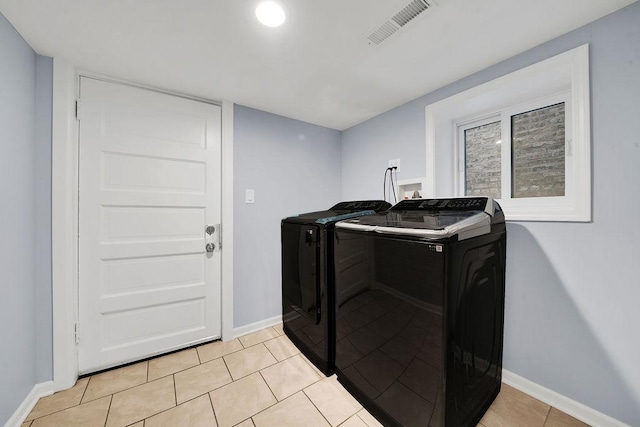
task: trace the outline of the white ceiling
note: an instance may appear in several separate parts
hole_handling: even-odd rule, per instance
[[[438,4],[379,46],[370,47],[365,36],[411,1],[408,0],[280,0],[287,12],[287,20],[281,28],[266,28],[255,20],[254,10],[259,0],[0,0],[0,11],[39,54],[63,58],[83,69],[124,80],[215,100],[226,100],[304,121],[342,130],[581,26],[631,3],[636,0],[435,0]]]

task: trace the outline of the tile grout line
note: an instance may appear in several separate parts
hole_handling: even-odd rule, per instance
[[[125,392],[141,386],[167,378],[169,375],[163,376],[165,377],[155,379],[155,380],[141,384],[122,390],[116,392],[111,395],[111,400],[113,403],[113,397],[117,394]],[[139,420],[127,425],[128,426],[135,424],[167,411],[171,409],[175,408],[179,405],[175,404],[177,405],[171,407],[151,414],[146,418]],[[175,381],[173,381],[174,389],[174,396],[175,394]],[[109,403],[109,413],[111,410],[111,403]],[[177,402],[177,396],[173,399]],[[102,399],[107,396],[104,396],[99,398]],[[196,396],[199,397],[201,396]],[[99,399],[94,399],[97,400]],[[187,402],[189,401],[184,401]]]
[[[271,387],[262,374],[262,370],[266,369],[272,366],[276,366],[273,364],[262,369],[257,371],[260,375],[264,382],[267,386],[276,401],[275,403],[267,407],[255,414],[251,416],[252,422],[255,427],[255,422],[253,421],[253,417],[290,398],[301,391],[306,397],[306,393],[304,393],[304,389],[299,390],[290,395],[285,397],[281,401],[276,397]],[[321,379],[307,386],[308,387],[322,380],[322,377]],[[290,357],[291,358],[300,354],[295,355]],[[277,364],[282,362],[276,362]],[[284,359],[287,360],[289,359]]]
[[[361,421],[368,427],[371,427],[371,425],[363,418],[358,413],[362,411],[358,411],[356,414]],[[376,418],[369,412],[364,408],[362,410],[366,411],[374,420],[380,424],[381,424],[378,420],[377,418]]]
[[[170,374],[165,376],[155,379],[151,381],[146,381],[142,383],[138,384],[119,390],[116,391],[112,393],[103,395],[104,396],[99,396],[93,399],[86,402],[82,402],[81,404],[85,404],[91,402],[93,402],[102,398],[106,397],[110,395],[114,395],[120,393],[142,386],[151,382],[154,382],[167,377],[174,374]],[[74,406],[78,406],[80,405],[76,405]]]
[[[45,418],[55,414],[58,414],[65,411],[76,408],[83,405],[97,401],[97,400],[112,396],[113,395],[104,395],[106,396],[101,396],[100,398],[92,400],[84,404],[79,404],[67,407],[47,414],[33,419],[28,421],[32,423],[36,420]]]
[[[283,337],[284,335],[276,337],[263,342],[262,343],[270,352],[278,362],[279,363],[298,355],[303,355],[287,337],[288,342],[290,342],[296,348],[297,352],[297,353],[288,356],[281,360],[278,360],[276,356],[269,348],[265,343],[271,341],[278,339]],[[306,357],[305,360],[307,360]]]
[[[130,390],[134,388],[139,387],[145,384],[148,384],[155,381],[166,378],[173,375],[192,369],[203,364],[202,363],[171,373],[162,376],[154,379],[148,382],[148,364],[147,367],[147,379],[145,382],[138,384],[119,390],[118,390],[110,394],[113,395],[122,392]],[[100,399],[104,397],[109,396],[109,394],[105,394],[107,395],[97,397],[93,399],[86,402],[82,402],[73,406],[78,406],[81,404],[85,404]],[[157,359],[168,356],[166,355],[160,355],[151,360]],[[223,356],[210,360],[204,363],[211,362],[219,358],[224,357]],[[82,400],[88,388],[88,383],[83,394]],[[115,368],[110,371],[114,371],[122,368]],[[59,410],[55,412],[60,412]],[[174,382],[175,384],[175,377]]]
[[[82,397],[80,403],[67,407],[63,408],[35,418],[31,420],[29,420],[32,424],[35,420],[47,417],[70,409],[75,408],[87,403],[93,402],[106,397],[111,396],[107,394],[107,395],[99,397],[99,398],[88,401],[89,402],[82,403]],[[68,389],[66,390],[61,390],[64,391],[70,390]],[[26,422],[28,421],[24,421],[23,424]],[[83,393],[83,398],[84,396],[84,391]],[[85,390],[86,392],[86,387]],[[39,398],[38,401],[40,400]]]
[[[131,424],[135,424],[141,421],[143,421],[154,416],[167,411],[171,409],[177,408],[177,404],[176,406],[172,407],[152,413],[147,417],[140,420],[135,421]],[[151,384],[149,383],[139,384],[138,386],[129,388],[130,389],[123,390],[113,394],[112,397],[114,397],[116,393],[117,394],[130,390],[134,388],[142,386],[146,384]],[[154,382],[168,377],[166,376],[161,378],[151,381]],[[175,392],[175,381],[174,383],[174,394]]]
[[[291,397],[296,394],[297,394],[297,392],[292,394],[293,395],[288,396],[281,401],[278,401],[270,387],[264,378],[263,379],[273,396],[276,401],[275,403],[263,409],[249,417],[254,425],[255,427],[255,421],[254,423],[253,417],[262,413],[277,405],[282,402],[283,402]],[[261,378],[262,376],[263,375],[259,371],[257,372],[261,374]]]
[[[239,422],[241,423],[250,419],[252,423],[255,427],[255,422],[253,421],[253,417],[267,410],[292,396],[298,392],[291,394],[293,395],[288,396],[281,401],[278,400],[273,391],[266,380],[263,376],[261,371],[275,365],[279,363],[276,358],[276,363],[263,368],[260,370],[251,373],[235,380],[231,375],[227,365],[226,364],[226,360],[222,357],[226,367],[232,379],[232,382],[218,388],[219,389],[225,386],[227,386],[256,373],[258,373],[263,381],[267,386],[275,400],[275,403],[272,404],[243,420]],[[210,391],[209,393],[208,391],[210,399],[211,399]],[[263,344],[264,343],[259,343],[255,345]],[[213,402],[211,403],[213,408]],[[214,415],[215,413],[215,407],[214,409]]]
[[[542,427],[544,427],[546,424],[548,420],[551,410],[552,406],[550,405],[548,405],[549,407],[545,416],[544,423],[543,421]]]
[[[280,361],[279,361],[276,355],[270,350],[268,346],[266,346],[265,342],[270,341],[276,338],[273,338],[263,342],[262,343],[265,347],[267,350],[278,363],[282,362]],[[287,358],[288,359],[283,359],[282,361],[289,359]]]
[[[209,390],[199,395],[193,397],[180,403],[180,405],[177,404],[177,395],[175,379],[175,374],[170,374],[159,378],[152,381],[153,382],[166,378],[170,376],[174,376],[174,389],[176,405],[173,407],[165,409],[153,414],[146,418],[147,419],[151,417],[167,411],[172,409],[185,403],[189,402],[205,395],[211,392],[230,384],[234,382],[233,377],[231,383],[225,384],[212,390]],[[118,394],[149,383],[144,383],[132,387],[115,392],[111,396]],[[86,403],[97,401],[96,400],[104,398],[110,395],[106,395],[90,401]],[[66,408],[62,410],[70,409],[71,408]],[[185,370],[177,372],[178,373],[182,372]],[[60,413],[62,411],[55,411]],[[80,406],[79,404],[74,406]]]
[[[333,426],[332,425],[331,423],[313,401],[310,396],[305,393],[305,389],[304,388],[301,390],[303,394],[312,404],[316,409],[329,425],[329,426]],[[307,388],[315,384],[317,384],[317,382],[314,382],[314,383],[306,387]]]
[[[172,374],[173,383],[174,393],[174,399],[176,407],[178,406],[177,399],[177,389],[175,377],[175,374]]]
[[[140,420],[136,421],[131,424],[127,424],[127,426],[134,424],[135,424],[141,421],[145,421],[157,415],[167,412],[185,404],[195,400],[204,396],[210,393],[211,392],[206,392],[202,394],[194,397],[190,399],[186,400],[178,405],[162,410],[147,417],[142,420]]]
[[[317,381],[319,381],[325,378],[329,378],[316,367],[303,353],[300,352],[293,356],[299,355],[311,368],[312,368],[314,372],[320,376],[320,380]]]
[[[92,380],[93,376],[90,376],[84,389],[81,397],[80,401],[77,406],[78,406],[83,403],[82,402],[87,391],[90,383],[91,383],[91,378]],[[77,384],[77,381],[76,382]]]
[[[369,427],[369,426],[358,414],[360,411],[364,409],[363,407],[362,409],[360,409],[355,413],[339,424],[338,425],[337,427],[344,426],[346,422],[355,417],[359,420],[367,427]]]
[[[260,369],[258,372],[260,376],[264,382],[267,386],[270,391],[276,402],[274,405],[280,402],[273,391],[271,387],[264,377]],[[282,400],[286,400],[286,397],[285,399]],[[265,410],[267,409],[266,407]],[[272,404],[271,406],[273,406]],[[260,412],[262,412],[261,410]],[[255,413],[254,415],[256,415]]]
[[[237,378],[238,379],[234,379],[229,370],[229,372],[232,378],[232,382],[245,378],[251,375],[264,369],[268,368],[277,364],[281,362],[276,359],[276,358],[272,356],[275,361],[275,362],[261,368],[257,370]],[[250,348],[255,347],[261,344],[265,347],[269,353],[270,353],[268,349],[264,344],[265,343],[259,343],[255,345],[248,348]],[[225,363],[226,365],[226,361],[225,359]]]
[[[242,345],[242,343],[238,340],[242,348],[239,350],[233,351],[222,355],[205,361],[200,364],[202,364],[218,359],[226,356],[232,354],[239,352],[245,349]],[[233,339],[236,340],[238,339]],[[200,356],[199,357],[200,359]]]
[[[215,409],[213,403],[211,395],[211,392],[208,392],[207,395],[214,415],[214,419],[217,426],[219,426],[220,425],[218,421]]]
[[[267,327],[258,331],[236,338],[241,344],[245,349],[249,348],[262,343],[263,344],[267,341],[278,338],[281,336],[273,327]],[[267,330],[272,328],[272,332],[276,334],[275,335],[263,340],[247,346],[241,341],[241,337],[242,338],[262,332]]]
[[[113,393],[110,397],[109,406],[105,419],[103,427],[106,427],[108,418],[109,418],[110,411],[111,409],[111,405],[113,401]]]
[[[248,349],[256,346],[261,344],[265,345],[263,344],[267,341],[261,341],[263,342],[256,343],[250,346],[244,348],[244,349]]]
[[[256,373],[258,373],[268,388],[275,400],[275,403],[272,404],[243,420],[236,424],[235,425],[239,424],[247,420],[251,419],[253,425],[255,426],[255,422],[253,421],[253,417],[265,411],[281,402],[276,398],[271,388],[267,382],[262,375],[261,371],[259,370],[257,371],[252,373],[246,376],[239,379],[247,378],[247,377]],[[227,385],[232,384],[237,381],[233,380],[232,383],[227,384]],[[287,399],[288,397],[284,399],[283,400],[283,401]],[[265,369],[267,368],[262,368]],[[212,405],[213,407],[213,402]]]
[[[228,374],[232,381],[229,384],[231,384],[236,381],[235,380],[232,375],[225,359],[224,360],[224,356],[221,357],[221,358],[226,369]],[[225,387],[223,386],[222,386],[218,388]],[[228,384],[224,384],[227,385],[229,385]],[[212,404],[213,406],[213,403]]]
[[[255,414],[246,419],[251,419],[254,426],[256,425],[253,419],[253,417],[262,413],[279,404],[280,403],[285,401],[293,396],[303,390],[300,390],[284,398],[283,400],[279,401],[271,389],[271,388],[267,382],[262,375],[261,371],[257,371],[260,375],[264,382],[267,386],[272,394],[276,402],[273,404],[261,410]]]
[[[301,355],[301,353],[297,353],[293,355],[291,355],[277,362],[278,363],[280,363],[291,359],[297,356]],[[272,364],[271,366],[273,366]],[[277,361],[277,358],[276,359]],[[315,370],[314,371],[315,373]]]
[[[155,381],[159,379],[165,378],[169,376],[184,372],[191,369],[195,368],[204,364],[205,363],[198,363],[198,364],[182,369],[180,369],[174,372],[170,373],[167,374],[157,378],[155,378],[151,381]],[[205,362],[206,363],[216,360],[218,358]]]
[[[275,332],[276,336],[277,337],[273,337],[276,338],[280,337],[280,333],[276,330],[274,326],[269,327]]]

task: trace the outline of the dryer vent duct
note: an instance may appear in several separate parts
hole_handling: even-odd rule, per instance
[[[435,5],[432,0],[413,0],[396,13],[389,19],[380,25],[367,36],[366,35],[367,40],[370,45],[379,45],[416,18]]]

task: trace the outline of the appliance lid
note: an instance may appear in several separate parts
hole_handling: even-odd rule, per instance
[[[342,221],[335,226],[339,228],[387,234],[403,235],[421,237],[429,239],[443,239],[458,235],[458,241],[489,233],[491,229],[492,218],[494,213],[494,201],[490,198],[431,199],[417,199],[402,201],[385,213],[359,218]]]
[[[365,211],[353,212],[322,218],[316,220],[315,222],[318,224],[326,224],[331,222],[335,222],[348,219],[353,218],[364,216],[373,215],[376,213],[374,210],[367,210]]]
[[[351,218],[367,215],[371,215],[380,212],[388,210],[391,206],[388,202],[381,200],[366,200],[362,201],[354,201],[340,202],[329,209],[324,211],[317,211],[305,213],[284,219],[288,222],[303,223],[307,224],[310,223],[325,224]]]

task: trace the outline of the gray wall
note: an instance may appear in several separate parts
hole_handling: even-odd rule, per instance
[[[52,59],[37,55],[0,13],[0,132],[0,195],[2,202],[0,213],[0,318],[0,342],[2,346],[0,353],[0,424],[4,424],[36,384],[52,380],[51,219],[51,131]]]
[[[508,250],[504,366],[508,370],[631,425],[640,425],[640,341],[638,337],[640,289],[640,252],[637,241],[640,237],[638,185],[640,181],[640,135],[637,131],[637,119],[640,115],[640,3],[636,2],[628,7],[577,30],[420,98],[343,132],[343,198],[380,196],[382,176],[389,159],[401,158],[400,179],[425,177],[425,106],[431,103],[585,43],[590,43],[592,122],[593,223],[560,223],[512,222],[508,224]]]
[[[341,192],[341,132],[237,105],[234,109],[234,327],[236,328],[276,316],[281,315],[280,222],[282,218],[304,212],[326,209],[340,200]],[[255,189],[255,204],[245,204],[245,189]]]

